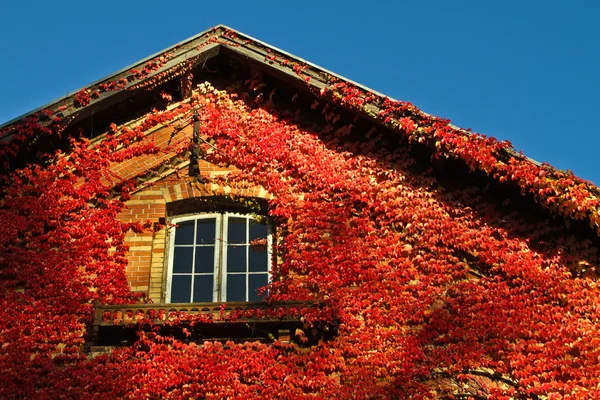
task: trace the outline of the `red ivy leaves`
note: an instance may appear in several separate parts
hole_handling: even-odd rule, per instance
[[[88,89],[83,89],[77,93],[74,98],[74,106],[78,108],[81,108],[86,106],[90,103],[91,99],[90,93]]]
[[[591,183],[576,177],[570,172],[559,171],[547,165],[538,166],[522,156],[517,155],[509,142],[500,141],[451,126],[448,120],[426,114],[410,103],[380,98],[349,83],[341,82],[328,86],[333,94],[332,98],[343,105],[348,105],[364,111],[368,114],[373,112],[366,105],[376,106],[380,110],[376,116],[385,124],[395,128],[401,128],[410,140],[428,143],[444,156],[458,157],[464,160],[470,168],[482,170],[502,182],[509,180],[515,181],[525,190],[531,193],[542,206],[563,217],[589,221],[590,227],[600,235],[600,202],[598,189]],[[500,159],[500,152],[509,158],[508,164]]]
[[[337,125],[334,106],[322,111],[325,122],[333,125],[321,131],[300,127],[282,113],[268,111],[204,84],[190,99],[165,112],[152,112],[133,129],[114,127],[102,143],[73,142],[73,152],[53,155],[54,163],[44,166],[30,166],[5,176],[0,207],[1,267],[0,328],[0,369],[9,383],[0,388],[1,397],[83,397],[93,393],[110,398],[431,398],[451,395],[581,397],[598,395],[600,306],[597,283],[591,278],[572,278],[571,272],[599,265],[597,248],[590,242],[570,236],[563,228],[548,221],[535,220],[487,202],[480,187],[443,188],[429,174],[414,172],[415,161],[405,147],[391,151],[376,127],[358,141],[348,141],[349,134],[360,134],[352,124]],[[124,233],[132,227],[116,219],[132,186],[124,183],[121,198],[111,196],[115,183],[107,178],[110,165],[160,151],[143,134],[148,130],[197,110],[203,137],[213,139],[217,150],[209,154],[210,161],[235,165],[241,172],[214,178],[209,183],[233,185],[237,182],[259,184],[274,195],[269,211],[284,233],[276,247],[281,258],[271,290],[273,300],[320,299],[328,304],[324,313],[305,316],[306,320],[339,316],[341,324],[338,338],[304,350],[285,344],[183,343],[153,332],[141,333],[137,344],[91,360],[81,353],[84,331],[96,301],[118,303],[135,301],[126,284]],[[555,191],[572,192],[581,213],[590,204],[574,178],[541,168],[533,176],[517,158],[503,165],[495,155],[507,145],[492,139],[463,134],[440,119],[421,115],[413,105],[385,100],[379,118],[415,140],[430,142],[444,154],[458,154],[473,167],[536,187],[541,200],[551,195],[560,208],[569,206]],[[325,94],[341,104],[359,107],[374,100],[357,88],[335,84]],[[41,133],[33,121],[30,128],[20,127],[23,136]],[[548,173],[559,177],[547,185]]]

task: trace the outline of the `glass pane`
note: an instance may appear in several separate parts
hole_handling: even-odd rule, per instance
[[[266,286],[268,282],[268,274],[253,274],[249,276],[249,297],[248,301],[252,302],[253,301],[261,301],[266,294],[266,291],[261,295],[257,294],[257,289]]]
[[[214,269],[214,246],[196,246],[195,263],[195,273],[212,273]]]
[[[213,275],[195,275],[194,279],[194,283],[193,302],[212,302],[213,298]]]
[[[246,301],[246,274],[227,274],[227,286],[226,301]]]
[[[266,223],[260,223],[255,220],[250,220],[249,223],[249,230],[250,242],[257,239],[267,238],[268,228]]]
[[[268,256],[267,249],[262,247],[257,248],[250,246],[249,251],[249,272],[259,272],[263,271],[266,272],[268,268]]]
[[[227,272],[246,272],[246,252],[247,246],[236,246],[229,245],[227,248]]]
[[[193,247],[174,247],[173,273],[191,273],[192,269]]]
[[[197,224],[196,241],[197,244],[214,244],[216,236],[216,221],[213,217],[208,219],[201,219],[197,220]]]
[[[246,243],[246,226],[247,218],[239,218],[229,217],[228,221],[228,243]]]
[[[189,303],[191,298],[191,275],[172,275],[171,300],[172,303]]]
[[[185,221],[177,223],[177,227],[175,233],[175,244],[193,244],[194,232],[194,221]]]

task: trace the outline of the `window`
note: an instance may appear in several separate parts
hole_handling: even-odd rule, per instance
[[[226,213],[213,213],[174,218],[171,222],[178,226],[171,228],[169,262],[166,295],[166,301],[172,303],[235,301],[260,301],[265,295],[259,295],[256,290],[268,284],[271,258],[271,246],[272,240],[270,226],[264,221],[260,221],[249,215]]]

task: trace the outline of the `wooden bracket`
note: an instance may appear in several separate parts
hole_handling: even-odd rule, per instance
[[[189,71],[181,75],[180,79],[180,83],[181,97],[183,101],[192,95],[192,92],[193,74]]]
[[[189,168],[189,176],[194,178],[196,180],[201,182],[203,181],[200,174],[199,165],[199,160],[203,157],[202,150],[200,144],[200,122],[199,117],[197,112],[194,112],[193,119],[193,134],[192,138],[190,159]]]

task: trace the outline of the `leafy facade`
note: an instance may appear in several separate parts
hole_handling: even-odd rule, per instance
[[[7,383],[0,390],[1,397],[62,398],[98,397],[119,398],[440,398],[597,398],[600,372],[599,301],[596,270],[598,263],[598,188],[547,165],[538,165],[512,151],[509,144],[455,128],[448,121],[427,115],[409,103],[390,100],[222,27],[202,35],[195,58],[178,59],[178,48],[164,53],[107,81],[91,86],[49,108],[4,128],[1,227],[0,368]],[[284,343],[188,342],[173,339],[141,323],[137,343],[94,358],[84,352],[86,330],[96,304],[117,304],[160,299],[160,290],[152,291],[152,260],[134,259],[149,246],[156,266],[166,263],[155,243],[165,243],[170,204],[178,200],[217,196],[263,198],[280,232],[270,301],[315,300],[325,302],[324,310],[304,316],[307,328],[317,321],[340,321],[337,338],[308,347]],[[90,107],[112,101],[98,118],[107,128],[97,138],[88,128]],[[245,45],[264,50],[264,59],[246,60],[231,52]],[[191,152],[199,154],[200,177],[188,174]],[[207,64],[197,61],[218,46],[227,50]],[[199,120],[200,143],[193,144],[192,125]],[[138,278],[141,267],[148,270],[147,278]],[[137,101],[117,100],[124,93]],[[36,151],[25,164],[21,156]]]

